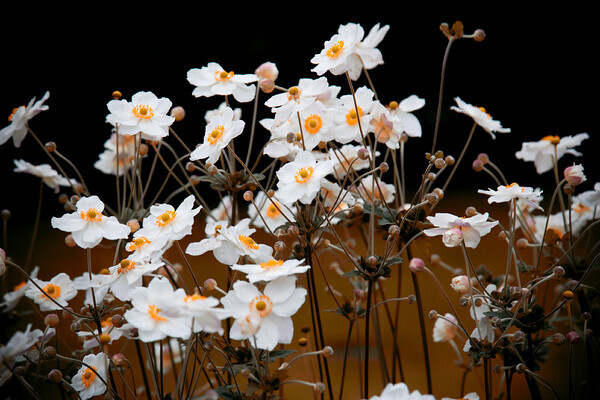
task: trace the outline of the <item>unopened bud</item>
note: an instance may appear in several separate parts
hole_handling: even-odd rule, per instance
[[[571,331],[567,333],[566,338],[569,342],[569,343],[574,345],[578,344],[581,340],[581,338],[579,334],[575,331]]]
[[[358,148],[357,154],[358,158],[362,160],[367,160],[369,156],[369,151],[365,148],[360,148],[359,150]]]
[[[449,155],[444,158],[446,164],[451,166],[454,165],[455,161],[455,158],[453,156]]]
[[[324,392],[326,388],[325,384],[321,382],[316,382],[318,383],[315,383],[313,388],[316,393],[320,394]]]
[[[255,73],[261,80],[268,80],[275,81],[278,77],[279,72],[277,67],[275,63],[271,62],[264,62],[256,68]]]
[[[426,196],[426,200],[430,203],[428,204],[437,204],[439,201],[440,200],[438,195],[434,192],[430,193],[429,192]]]
[[[411,272],[416,273],[423,271],[425,269],[425,265],[424,261],[420,258],[412,258],[409,263],[409,268]]]
[[[564,268],[561,266],[557,266],[553,268],[553,273],[556,279],[560,279],[564,276],[565,272]]]
[[[65,244],[69,247],[73,247],[77,246],[77,245],[71,234],[67,234],[69,235],[65,236]]]
[[[276,241],[273,246],[274,250],[278,252],[282,252],[284,251],[286,247],[285,242],[281,241]]]
[[[59,318],[57,314],[52,313],[47,315],[46,315],[44,319],[44,324],[47,326],[52,327],[56,327],[59,323]]]
[[[116,314],[112,316],[111,321],[112,325],[117,328],[121,328],[124,325],[125,321],[124,317],[123,316],[119,314]]]
[[[186,163],[186,167],[185,168],[187,172],[194,172],[196,168],[194,163],[190,161]]]
[[[565,340],[566,340],[565,336],[561,333],[556,333],[552,336],[552,340],[555,345],[560,345],[564,344]]]
[[[100,343],[103,344],[109,344],[111,341],[112,340],[110,334],[103,332],[98,337]]]
[[[473,161],[472,166],[473,170],[477,172],[479,172],[483,170],[483,167],[484,165],[482,161],[478,159],[477,159]]]
[[[416,296],[413,294],[412,294],[407,297],[407,300],[409,304],[414,304],[417,300]]]
[[[121,353],[117,353],[112,356],[112,362],[118,367],[123,367],[128,366],[128,362],[125,356]]]
[[[473,38],[476,42],[480,42],[484,40],[486,36],[485,32],[481,29],[477,29],[473,34]]]
[[[129,219],[126,224],[130,229],[131,233],[133,233],[140,229],[140,224],[138,220],[134,219]]]
[[[267,94],[272,93],[275,88],[275,84],[273,80],[267,79],[265,79],[260,82],[259,86],[262,91],[263,92]]]
[[[51,360],[56,358],[57,352],[54,346],[45,346],[42,354],[44,359],[47,360]]]
[[[251,201],[254,197],[253,192],[249,191],[245,191],[243,195],[243,199],[246,201]]]
[[[217,286],[217,283],[215,279],[211,278],[208,279],[204,281],[204,288],[209,291],[210,291],[214,290]]]
[[[299,235],[299,228],[295,225],[290,225],[288,228],[288,232],[291,236],[296,237]]]
[[[389,169],[389,165],[385,162],[383,162],[381,163],[379,168],[382,173],[384,173],[388,171]]]
[[[436,158],[435,163],[434,161],[434,166],[439,169],[440,169],[446,165],[445,160],[442,158]]]
[[[529,241],[525,238],[519,238],[516,242],[517,249],[518,248],[523,249],[528,247]]]
[[[56,383],[57,384],[61,382],[63,376],[61,371],[57,369],[53,369],[48,373],[47,377],[48,381],[52,383]]]
[[[174,118],[176,122],[178,122],[184,119],[186,114],[184,108],[180,106],[175,106],[177,107],[172,108],[170,114],[170,116]]]
[[[388,234],[393,237],[395,237],[399,236],[400,233],[400,229],[398,225],[394,224],[392,224],[388,229]]]
[[[328,358],[332,356],[334,352],[331,346],[325,346],[322,350],[322,355],[326,358]]]
[[[438,314],[437,311],[433,310],[431,310],[428,315],[429,319],[434,320],[438,318]]]
[[[55,142],[50,141],[45,144],[45,147],[48,152],[52,152],[56,151],[57,146]]]

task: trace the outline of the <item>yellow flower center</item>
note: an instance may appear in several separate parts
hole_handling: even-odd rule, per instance
[[[323,125],[322,120],[320,116],[316,114],[311,114],[313,115],[308,116],[305,120],[304,126],[306,131],[310,134],[315,134],[319,132]]]
[[[591,210],[591,208],[584,205],[580,203],[576,204],[573,209],[576,213],[580,213],[580,214]]]
[[[295,179],[297,183],[304,183],[309,180],[312,175],[314,171],[314,168],[309,166],[310,167],[304,167],[299,169],[295,175]]]
[[[222,125],[217,125],[213,130],[207,137],[206,139],[211,146],[218,142],[220,140],[224,133],[225,129]]]
[[[505,185],[506,188],[511,188],[515,186],[520,186],[515,182],[514,182],[509,185]],[[525,187],[522,187],[521,190],[521,192],[524,192]]]
[[[289,101],[296,101],[299,99],[300,95],[301,92],[299,88],[295,86],[292,86],[288,91],[287,97]]]
[[[215,79],[218,81],[226,81],[230,79],[234,76],[234,72],[232,71],[229,72],[225,71],[216,71],[215,74]]]
[[[283,260],[279,260],[271,259],[270,260],[266,262],[260,263],[261,268],[264,269],[270,269],[278,267],[282,265],[284,261]]]
[[[191,302],[193,301],[206,299],[206,297],[201,295],[197,293],[192,294],[194,295],[186,295],[184,299],[185,302]]]
[[[26,281],[22,281],[22,282],[14,286],[13,291],[15,292],[19,290],[27,285],[27,283]]]
[[[552,143],[552,144],[556,144],[560,143],[560,137],[556,135],[549,135],[544,137],[540,140],[548,141]]]
[[[91,208],[86,211],[81,211],[80,214],[81,218],[89,222],[100,222],[102,218],[102,213],[96,209],[95,208]]]
[[[97,376],[94,369],[88,367],[83,373],[81,379],[83,385],[87,388],[94,382]]]
[[[329,59],[334,59],[338,57],[343,53],[344,47],[344,42],[340,40],[329,48],[326,52],[327,57],[331,58]]]
[[[52,298],[55,299],[59,297],[61,292],[61,288],[59,286],[52,284],[48,284],[43,288],[44,292]]]
[[[281,214],[279,210],[274,204],[270,204],[267,208],[266,213],[267,217],[270,218],[275,218],[279,216]]]
[[[358,109],[358,114],[355,108],[352,108],[346,115],[346,121],[348,125],[354,125],[358,122],[358,118],[363,114],[362,110],[359,106]]]
[[[167,211],[157,217],[156,219],[156,223],[159,227],[163,227],[171,223],[174,219],[176,215],[176,211]]]
[[[249,308],[251,312],[256,311],[261,317],[265,317],[272,311],[273,303],[268,296],[262,295],[253,299],[249,304]]]
[[[104,328],[108,328],[112,327],[112,317],[108,316],[110,317],[107,317],[103,320],[101,320],[101,327]]]
[[[145,119],[151,119],[154,115],[153,109],[150,106],[146,105],[138,105],[134,107],[133,106],[132,112],[136,118]]]
[[[17,108],[14,108],[8,118],[8,120],[12,122],[13,117],[15,113],[19,110],[20,107],[16,107]],[[21,107],[25,107],[23,106],[22,106]]]
[[[481,112],[485,114],[487,114],[485,115],[489,118],[491,118],[491,115],[488,113],[487,113],[485,108],[483,107],[478,107]]]
[[[136,264],[135,261],[133,261],[128,259],[124,259],[120,262],[119,266],[120,265],[117,271],[119,274],[126,273],[134,269]]]
[[[238,238],[241,243],[247,248],[255,250],[259,249],[259,246],[251,237],[243,235],[239,235]]]
[[[162,310],[155,305],[153,304],[148,306],[148,313],[150,314],[151,318],[157,321],[166,321],[166,318],[163,317],[157,314]]]

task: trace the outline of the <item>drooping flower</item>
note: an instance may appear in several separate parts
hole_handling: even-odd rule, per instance
[[[187,79],[189,83],[195,86],[192,95],[196,97],[210,97],[216,95],[226,96],[231,95],[239,102],[245,103],[254,99],[256,90],[255,84],[247,85],[258,80],[258,76],[254,74],[237,74],[232,71],[227,71],[217,63],[211,62],[204,67],[200,68],[192,68],[187,73]]]
[[[254,284],[243,281],[237,281],[233,284],[233,288],[220,301],[235,319],[230,331],[230,337],[235,340],[243,340],[253,338],[250,342],[253,346],[255,342],[258,349],[272,350],[279,344],[289,344],[293,337],[293,326],[292,317],[304,303],[307,289],[296,287],[296,275],[291,275],[278,278],[267,283],[262,293]],[[256,316],[260,316],[260,322],[257,330],[252,335],[252,330],[241,329],[246,321],[251,326],[256,327]]]
[[[311,59],[311,63],[317,64],[311,71],[316,73],[321,76],[328,71],[335,75],[339,75],[349,71],[351,58],[357,44],[364,38],[364,30],[359,24],[349,24],[346,28],[333,35],[330,39],[325,42],[323,50]]]
[[[164,339],[168,336],[184,339],[188,339],[191,333],[191,318],[178,306],[186,294],[181,288],[174,290],[171,284],[167,278],[155,277],[150,282],[147,287],[142,286],[131,290],[131,302],[133,306],[122,315],[134,327],[138,329],[138,338],[146,343]]]
[[[583,166],[580,164],[576,165],[574,164],[564,169],[564,176],[567,182],[570,185],[574,187],[586,181],[587,179],[583,171]]]
[[[15,309],[24,295],[28,288],[28,281],[23,281],[16,285],[15,285],[12,291],[6,291],[3,295],[3,300],[0,304],[0,308],[3,312],[7,312]],[[39,267],[35,266],[29,275],[32,279],[37,277],[39,271]]]
[[[141,91],[133,95],[130,102],[123,99],[117,100],[115,99],[108,102],[107,106],[110,112],[106,119],[111,125],[116,126],[119,134],[128,135],[136,135],[141,132],[142,137],[151,140],[158,140],[167,136],[169,132],[168,129],[176,119],[168,114],[173,103],[167,98],[158,98],[154,93]]]
[[[11,123],[0,131],[0,146],[6,142],[12,137],[14,146],[18,148],[22,145],[21,144],[28,132],[27,122],[39,113],[48,109],[49,107],[43,103],[49,98],[49,92],[46,92],[42,98],[37,103],[35,97],[31,99],[27,106],[24,105],[14,109],[8,119]]]
[[[390,25],[384,25],[382,28],[378,22],[377,24],[372,27],[368,34],[364,39],[357,43],[352,53],[349,57],[348,64],[349,65],[348,72],[350,79],[356,81],[360,76],[363,70],[363,68],[369,70],[374,68],[379,65],[383,64],[383,58],[381,52],[377,47],[386,35]],[[350,23],[339,27],[339,32],[343,32],[346,30],[353,30],[355,24]]]
[[[473,295],[472,304],[469,308],[471,317],[476,322],[476,326],[470,336],[470,337],[480,341],[487,341],[491,344],[495,337],[494,327],[492,325],[490,317],[486,314],[494,309],[488,296],[484,294]],[[497,286],[493,284],[488,284],[485,289],[485,293],[491,293],[497,289]],[[466,340],[463,351],[468,352],[471,348],[471,340]]]
[[[435,400],[435,396],[427,394],[422,394],[417,390],[410,392],[408,386],[404,383],[400,382],[395,384],[389,382],[384,388],[380,395],[372,396],[369,400]]]
[[[103,214],[104,204],[97,196],[81,197],[76,203],[76,211],[72,213],[63,215],[62,217],[53,217],[51,220],[51,226],[66,232],[70,232],[76,244],[82,248],[93,248],[105,238],[110,240],[125,239],[129,236],[131,230],[126,224],[121,224],[115,216],[107,216]]]
[[[122,176],[127,171],[135,167],[136,154],[142,157],[146,157],[136,150],[136,140],[135,136],[129,135],[122,135],[114,133],[104,142],[104,151],[99,155],[99,159],[94,163],[94,167],[104,173],[110,175],[117,175]]]
[[[494,202],[500,203],[505,202],[510,202],[514,199],[519,200],[536,209],[542,210],[542,209],[537,202],[542,192],[541,190],[535,190],[530,187],[522,187],[516,183],[498,186],[497,190],[495,191],[491,189],[485,190],[478,190],[478,193],[489,195],[488,202],[490,204]]]
[[[534,162],[537,174],[542,174],[552,169],[554,165],[556,156],[556,161],[565,155],[570,154],[574,156],[581,156],[583,154],[573,148],[580,145],[582,141],[589,138],[588,133],[581,133],[576,135],[561,137],[554,135],[545,136],[540,140],[536,142],[524,142],[521,149],[515,153],[516,158],[525,161]]]
[[[469,278],[465,275],[460,275],[452,278],[450,286],[451,286],[453,290],[459,294],[463,295],[469,293],[470,289]]]
[[[433,236],[442,235],[444,244],[448,247],[454,247],[463,242],[466,247],[476,248],[483,236],[490,232],[492,228],[498,224],[498,221],[488,221],[489,213],[479,214],[466,218],[461,218],[449,213],[436,213],[435,216],[428,216],[427,218],[434,226],[434,228],[425,229],[423,233],[430,237]]]
[[[237,120],[241,119],[241,115],[242,111],[241,108],[233,108],[228,105],[227,102],[223,102],[215,109],[206,111],[204,115],[204,119],[207,124],[211,121],[214,116],[219,115],[223,116],[224,113],[230,108],[233,112],[233,120]]]
[[[25,295],[36,303],[42,312],[54,310],[60,310],[68,305],[68,301],[74,298],[77,294],[77,290],[73,287],[73,283],[69,276],[64,272],[56,275],[49,281],[43,281],[37,278],[32,278],[32,280],[37,286],[29,282]]]
[[[451,109],[457,112],[465,114],[469,116],[481,127],[490,134],[493,139],[496,139],[495,133],[509,133],[511,128],[503,128],[500,122],[492,118],[483,107],[477,107],[465,102],[458,97],[455,97],[456,106],[451,106]]]
[[[330,159],[326,159],[318,161],[310,151],[304,151],[297,154],[293,162],[289,162],[282,166],[276,174],[278,179],[277,185],[280,200],[286,204],[290,204],[299,201],[304,204],[310,204],[319,192],[321,184],[321,180],[331,173],[333,169],[334,161]]]
[[[234,114],[232,108],[226,108],[223,113],[214,115],[205,128],[204,142],[190,153],[190,160],[193,161],[205,158],[207,163],[214,164],[218,160],[222,150],[236,137],[242,133],[245,125],[244,121],[238,119],[234,119]]]
[[[48,186],[53,189],[55,193],[59,192],[61,186],[70,186],[76,183],[74,180],[70,182],[68,179],[61,175],[48,164],[35,165],[19,158],[19,160],[14,160],[15,167],[14,172],[23,173],[28,173],[39,178]]]
[[[449,313],[445,313],[443,318],[438,317],[435,321],[433,331],[433,338],[434,342],[448,342],[453,339],[456,335],[457,329],[456,325],[457,321],[453,314]]]
[[[151,206],[149,215],[143,219],[143,225],[141,229],[136,232],[136,237],[144,236],[151,240],[160,240],[161,237],[170,240],[179,240],[187,235],[191,234],[194,218],[199,212],[203,206],[193,208],[195,200],[194,195],[188,195],[176,209],[171,205],[166,203]]]
[[[288,259],[290,260],[273,259],[268,260],[268,261],[255,264],[236,264],[231,266],[231,269],[243,272],[247,274],[247,278],[251,284],[261,281],[268,282],[283,276],[287,276],[302,273],[310,269],[310,265],[303,265],[304,260]]]
[[[25,361],[28,359],[32,361],[37,361],[39,354],[39,350],[36,345],[46,341],[54,336],[56,332],[54,328],[49,328],[46,333],[39,329],[31,329],[32,325],[29,323],[24,331],[16,331],[11,337],[6,344],[0,345],[0,364],[3,368],[5,366],[14,367],[19,362]]]
[[[84,357],[82,361],[83,363],[81,367],[71,380],[72,387],[78,392],[79,396],[82,400],[86,400],[98,395],[105,393],[106,389],[107,370],[108,358],[104,353],[101,352],[97,354],[89,354]]]

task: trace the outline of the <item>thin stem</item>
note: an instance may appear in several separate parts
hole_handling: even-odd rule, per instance
[[[440,121],[442,104],[444,83],[445,79],[446,67],[450,49],[452,44],[454,40],[454,36],[451,36],[448,41],[444,55],[442,63],[441,77],[440,82],[438,98],[438,104],[437,108],[433,139],[431,151],[432,155],[435,151],[436,147]]]
[[[364,399],[369,398],[368,392],[369,384],[369,351],[370,345],[369,341],[370,321],[372,291],[374,283],[373,279],[369,279],[368,283],[367,298],[365,314],[365,327],[364,352],[365,356],[364,361]]]

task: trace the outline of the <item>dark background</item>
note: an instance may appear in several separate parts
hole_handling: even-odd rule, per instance
[[[4,43],[2,90],[0,94],[0,115],[9,115],[12,109],[50,90],[49,110],[35,117],[30,125],[43,142],[56,141],[59,150],[83,170],[89,187],[101,196],[112,195],[113,179],[92,167],[111,132],[105,118],[112,91],[119,90],[128,101],[136,91],[150,91],[186,108],[187,118],[173,127],[190,148],[203,140],[205,111],[216,107],[222,99],[194,97],[185,75],[190,68],[201,68],[212,60],[237,73],[251,73],[264,61],[276,62],[280,72],[277,83],[285,88],[296,84],[300,78],[315,78],[310,60],[343,23],[358,22],[368,32],[376,22],[391,27],[380,46],[385,64],[369,72],[382,103],[416,94],[426,100],[426,106],[415,113],[423,126],[423,138],[410,140],[407,149],[407,186],[416,185],[425,166],[424,155],[431,147],[440,81],[441,64],[447,40],[438,29],[441,23],[463,22],[467,34],[480,27],[488,35],[482,43],[466,39],[455,42],[450,52],[444,90],[438,148],[457,157],[472,125],[471,118],[449,110],[456,95],[472,105],[482,106],[512,132],[493,139],[481,129],[477,131],[453,188],[470,190],[495,186],[488,176],[471,171],[470,164],[479,152],[487,152],[509,179],[522,185],[547,187],[555,182],[551,172],[538,176],[533,165],[514,158],[523,141],[535,141],[546,135],[568,136],[587,131],[591,137],[580,148],[589,161],[583,163],[589,181],[580,190],[591,188],[596,180],[594,153],[598,147],[597,96],[598,83],[595,38],[597,29],[594,15],[584,8],[568,7],[530,10],[515,6],[469,8],[456,6],[446,9],[404,4],[398,9],[331,6],[304,2],[284,12],[271,3],[241,6],[215,4],[193,7],[179,3],[167,4],[158,9],[136,3],[103,4],[102,8],[79,9],[62,6],[27,7],[14,5],[4,7],[0,35]],[[9,141],[0,148],[1,194],[0,207],[16,212],[24,208],[21,218],[33,218],[38,183],[33,177],[12,172],[15,157],[37,164],[49,161],[39,146],[29,135],[18,150]],[[330,84],[342,86],[342,94],[350,93],[345,77],[326,74]],[[244,111],[242,117],[249,127],[252,104],[231,103]],[[256,144],[264,144],[269,134],[258,125]],[[584,159],[567,156],[561,160],[561,168]],[[44,202],[52,216],[58,212],[56,202]],[[258,107],[261,118],[273,115],[266,107]],[[237,149],[243,148],[244,137],[239,137]],[[367,84],[363,76],[354,87]],[[269,97],[261,92],[260,105]],[[173,140],[177,151],[184,150]]]

